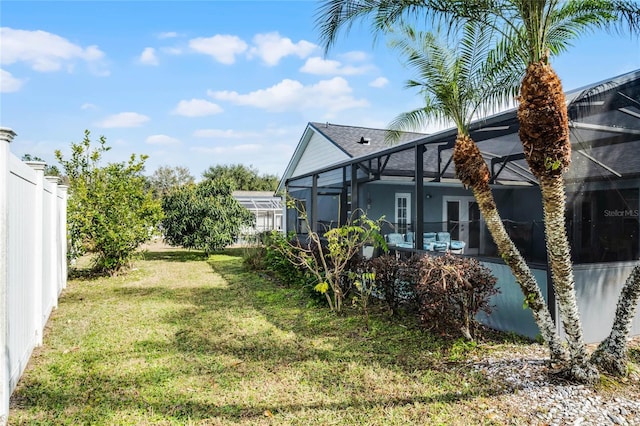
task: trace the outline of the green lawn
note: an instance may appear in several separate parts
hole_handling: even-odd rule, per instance
[[[323,307],[308,307],[308,300],[299,289],[287,289],[244,268],[240,251],[229,251],[205,259],[200,252],[161,249],[148,253],[129,274],[120,277],[71,280],[47,327],[43,346],[37,349],[11,401],[9,424],[94,425],[215,425],[219,424],[272,425],[439,425],[501,424],[487,419],[486,412],[500,400],[500,385],[489,383],[469,368],[457,346],[380,315],[373,315],[368,331],[362,316],[353,311],[339,318]],[[489,351],[510,344],[485,343],[469,351]]]

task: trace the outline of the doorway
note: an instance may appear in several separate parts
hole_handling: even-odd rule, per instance
[[[396,232],[400,233],[405,234],[411,229],[411,193],[395,193],[395,218]]]
[[[480,250],[481,230],[481,217],[479,207],[474,197],[467,197],[443,196],[443,219],[445,230],[451,234],[451,239],[463,241],[466,243],[465,254],[478,255]]]

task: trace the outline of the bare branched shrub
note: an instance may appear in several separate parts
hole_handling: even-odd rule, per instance
[[[453,332],[461,332],[466,339],[473,340],[474,331],[477,327],[478,323],[475,318],[476,314],[482,311],[488,314],[492,311],[489,301],[492,296],[498,293],[496,286],[497,279],[492,275],[489,269],[481,265],[476,259],[461,257],[447,254],[442,256],[424,256],[421,261],[419,279],[416,290],[420,320],[424,327],[441,333],[449,334]]]

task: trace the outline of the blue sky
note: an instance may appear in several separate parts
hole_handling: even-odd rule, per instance
[[[103,134],[112,148],[106,157],[106,161],[125,161],[132,153],[149,155],[145,168],[149,176],[158,166],[186,166],[197,179],[210,166],[242,163],[264,173],[281,176],[309,120],[349,125],[383,128],[399,113],[413,109],[421,104],[415,93],[404,88],[405,80],[414,76],[402,66],[397,55],[388,49],[383,39],[373,43],[366,25],[356,24],[349,33],[343,34],[327,56],[323,55],[314,21],[319,3],[312,1],[107,1],[1,1],[0,8],[0,126],[12,128],[18,135],[9,148],[17,157],[29,153],[55,165],[54,150],[69,152],[70,142],[81,142],[85,128],[91,131],[94,140]],[[566,90],[572,89],[640,68],[640,41],[636,38],[596,33],[574,41],[575,47],[553,62]]]

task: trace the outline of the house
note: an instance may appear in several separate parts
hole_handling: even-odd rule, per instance
[[[426,232],[448,232],[451,238],[465,243],[464,254],[479,257],[499,277],[503,291],[500,297],[510,300],[486,321],[497,328],[510,329],[518,323],[517,332],[533,337],[538,333],[532,319],[522,318],[522,296],[501,259],[496,257],[497,251],[470,190],[465,189],[455,177],[452,154],[457,130],[451,129],[433,134],[405,133],[396,145],[385,144],[385,130],[309,122],[283,175],[279,189],[288,193],[306,209],[311,227],[315,230],[344,223],[352,210],[363,209],[373,220],[383,216],[389,221],[383,233],[405,235],[405,244],[418,250],[425,247]],[[640,193],[640,69],[572,91],[567,93],[572,149],[572,165],[566,176],[567,210],[566,215],[575,268],[576,288],[587,341],[599,341],[608,334],[620,288],[640,253],[639,223]],[[556,309],[547,269],[541,197],[536,178],[529,172],[518,136],[518,121],[514,108],[472,123],[470,130],[492,173],[491,183],[498,208],[510,234],[533,269],[554,314]],[[294,208],[285,212],[286,231],[306,232]],[[633,322],[633,334],[640,334],[640,313]]]

